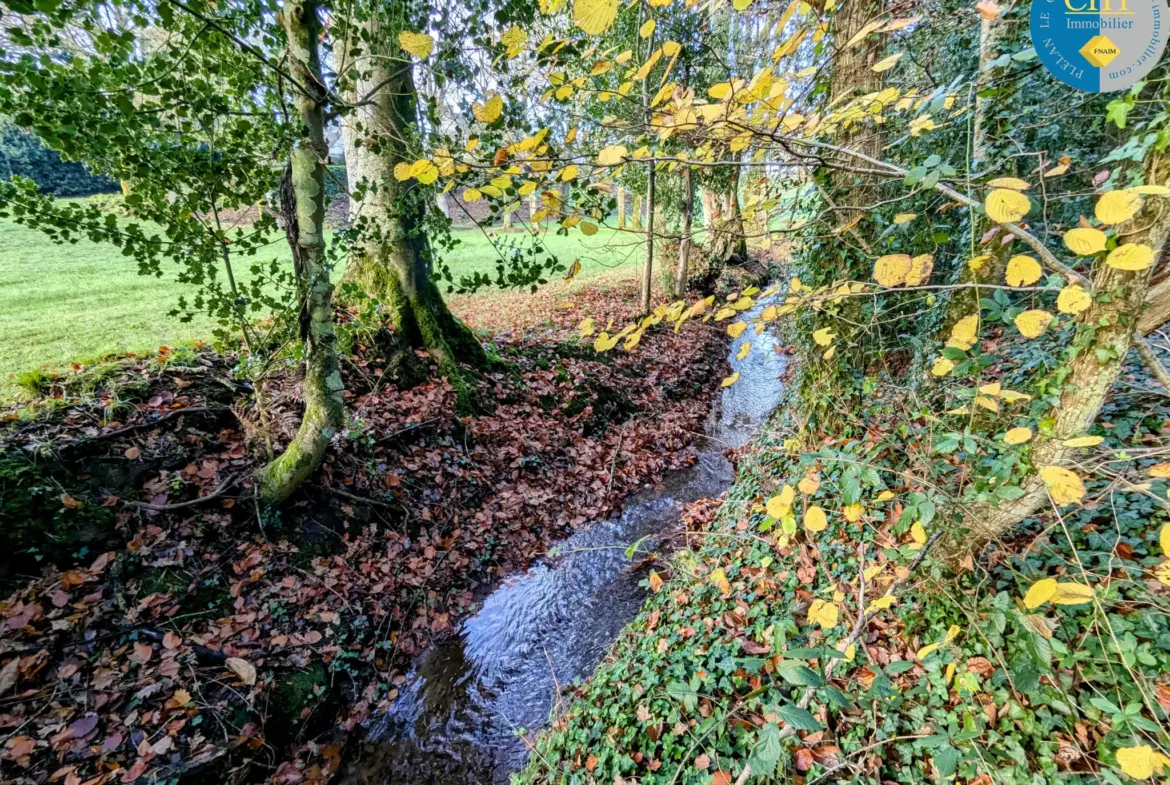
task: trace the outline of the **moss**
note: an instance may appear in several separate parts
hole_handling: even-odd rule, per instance
[[[332,688],[326,667],[321,662],[315,662],[302,669],[278,675],[269,691],[264,725],[265,733],[269,741],[278,747],[312,737],[330,727],[335,712],[339,704],[339,691]]]

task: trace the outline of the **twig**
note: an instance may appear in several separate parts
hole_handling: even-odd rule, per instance
[[[617,460],[619,456],[624,437],[624,432],[625,428],[624,425],[622,429],[619,433],[619,440],[617,444],[611,464],[607,484],[607,496],[611,494]]]
[[[233,476],[224,481],[218,488],[211,493],[191,500],[169,504],[155,504],[122,500],[122,504],[140,509],[152,511],[168,511],[192,506],[216,499],[224,494],[228,488],[234,484],[238,478]]]
[[[330,486],[320,486],[326,491],[358,503],[387,508],[391,508],[395,506],[388,502],[373,498],[360,496],[338,488]]]
[[[413,424],[388,434],[376,440],[375,444],[382,444],[396,437],[409,432],[426,427],[431,426],[439,422],[440,418],[433,418],[433,419]]]
[[[1163,387],[1166,394],[1170,394],[1170,372],[1157,356],[1147,338],[1139,335],[1134,335],[1134,342],[1141,357],[1154,376]]]

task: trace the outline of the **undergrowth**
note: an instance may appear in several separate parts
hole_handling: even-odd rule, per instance
[[[1167,718],[1170,703],[1170,587],[1158,581],[1167,481],[1093,480],[1085,506],[1028,520],[1008,541],[995,544],[956,578],[941,556],[942,497],[961,482],[961,472],[931,451],[932,418],[908,410],[903,391],[876,393],[856,418],[870,425],[857,439],[823,441],[795,431],[787,414],[777,415],[741,458],[738,478],[709,527],[689,534],[692,547],[675,556],[661,585],[603,665],[537,744],[529,767],[514,780],[522,785],[605,783],[726,785],[760,781],[910,783],[1122,782],[1118,751],[1150,744],[1155,755],[1168,749]],[[1084,461],[1105,464],[1120,451],[1145,456],[1138,468],[1147,473],[1165,436],[1168,402],[1133,386],[1115,395],[1096,430],[1106,441]],[[814,503],[832,512],[823,531],[783,524],[772,516],[783,486],[798,487],[789,521]],[[1091,586],[1095,599],[1070,603],[1025,595],[1038,580],[1050,578]]]

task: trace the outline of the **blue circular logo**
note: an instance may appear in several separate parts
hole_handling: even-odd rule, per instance
[[[1042,63],[1061,81],[1080,90],[1091,92],[1110,92],[1128,88],[1154,69],[1165,51],[1168,24],[1167,0],[1033,0],[1030,23],[1033,44]]]

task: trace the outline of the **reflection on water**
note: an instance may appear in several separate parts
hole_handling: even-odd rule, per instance
[[[463,624],[460,635],[430,648],[419,657],[392,709],[373,725],[361,754],[354,759],[344,782],[395,785],[486,785],[503,782],[527,761],[528,749],[521,731],[533,732],[546,724],[563,687],[587,676],[643,602],[644,593],[624,551],[644,537],[640,550],[651,551],[658,545],[656,535],[678,519],[686,503],[721,493],[733,479],[732,467],[723,456],[724,449],[744,445],[780,399],[785,359],[769,332],[756,336],[751,328],[730,344],[730,363],[741,375],[736,383],[722,391],[695,466],[669,475],[661,488],[631,497],[621,517],[584,528],[553,548],[550,556],[524,573],[507,579],[486,599],[481,610]],[[741,361],[736,356],[744,342],[752,342],[752,351]],[[750,321],[762,306],[747,314]]]

